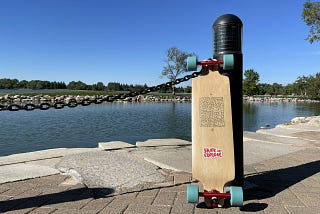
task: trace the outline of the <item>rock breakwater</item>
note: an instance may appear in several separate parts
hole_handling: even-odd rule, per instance
[[[287,103],[292,102],[294,103],[299,102],[303,102],[316,103],[320,102],[319,100],[315,100],[303,98],[291,97],[284,97],[276,96],[278,97],[272,96],[243,96],[243,102],[285,102]]]
[[[60,95],[56,96],[48,95],[37,95],[33,96],[21,95],[8,95],[0,96],[0,105],[21,104],[21,105],[33,103],[31,104],[50,103],[48,104],[60,103],[69,103],[70,101],[79,103],[83,103],[83,101],[90,103],[100,103],[107,100],[108,96],[104,95],[96,96],[98,95],[91,96],[87,95],[83,96],[77,95]],[[151,95],[139,95],[135,97],[130,97],[123,99],[114,100],[113,102],[191,102],[191,94],[189,95],[179,95],[175,96],[169,95],[163,95],[159,96]],[[302,102],[319,103],[320,101],[316,100],[306,99],[294,97],[290,97],[258,96],[243,96],[243,102],[284,102],[291,103]]]
[[[89,95],[84,96],[76,95],[78,96],[68,95],[55,96],[45,95],[26,96],[24,95],[5,95],[0,97],[0,104],[27,104],[31,103],[35,104],[44,103],[49,103],[53,104],[58,102],[69,103],[70,101],[80,103],[84,101],[87,101],[91,103],[97,103],[97,101],[100,103],[107,100],[109,96],[87,96]],[[139,95],[135,97],[130,97],[123,99],[115,100],[112,102],[191,102],[191,96],[157,96],[149,95],[145,96]]]

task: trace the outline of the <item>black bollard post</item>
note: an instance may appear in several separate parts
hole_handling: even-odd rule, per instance
[[[219,72],[229,77],[230,83],[232,114],[233,134],[234,146],[235,168],[235,179],[232,183],[232,185],[239,186],[243,187],[244,179],[243,154],[243,118],[242,95],[242,85],[243,67],[242,44],[242,22],[237,16],[230,14],[226,14],[221,16],[214,22],[213,27],[213,35],[214,39],[213,41],[214,49],[213,58],[221,60],[224,54],[233,54],[234,58],[234,69],[225,71],[221,68],[219,68]]]

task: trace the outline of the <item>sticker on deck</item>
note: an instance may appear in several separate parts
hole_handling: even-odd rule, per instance
[[[199,106],[200,112],[199,110],[200,122],[200,127],[223,127],[225,126],[224,115],[224,101],[223,97],[200,97],[199,103],[200,102]]]
[[[222,158],[222,150],[214,147],[209,147],[211,148],[204,147],[203,152],[204,152],[203,155],[204,158]]]

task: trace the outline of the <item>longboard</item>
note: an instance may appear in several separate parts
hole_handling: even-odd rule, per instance
[[[234,148],[231,103],[230,86],[229,77],[220,74],[219,71],[211,71],[192,80],[192,176],[202,184],[204,192],[197,193],[199,187],[194,185],[188,186],[187,191],[188,202],[197,203],[199,195],[205,198],[206,205],[216,207],[224,204],[224,198],[230,198],[231,206],[241,206],[243,202],[243,195],[241,187],[233,187],[229,184],[235,179],[235,171]],[[217,66],[213,67],[217,70]]]
[[[233,180],[235,176],[234,154],[233,143],[230,90],[229,78],[220,74],[218,71],[216,71],[192,80],[192,171],[193,177],[202,183],[204,191],[210,192],[212,190],[216,190],[221,193],[224,192],[224,188],[225,184]]]

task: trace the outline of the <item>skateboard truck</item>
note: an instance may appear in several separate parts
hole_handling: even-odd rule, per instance
[[[232,186],[230,186],[230,191],[227,193],[220,193],[220,192],[216,190],[212,190],[209,192],[199,192],[199,186],[197,185],[188,185],[187,188],[187,199],[188,203],[198,203],[199,201],[199,197],[204,197],[206,202],[207,201],[211,201],[211,207],[214,207],[212,208],[218,207],[220,199],[230,199],[230,205],[233,206],[243,206],[243,192],[242,187]]]
[[[197,70],[197,67],[198,65],[210,67],[210,66],[219,65],[223,65],[223,69],[225,70],[229,70],[233,69],[234,65],[234,58],[233,54],[227,54],[223,55],[223,60],[217,60],[213,59],[211,60],[197,61],[197,59],[195,56],[189,57],[187,59],[187,70],[189,71],[193,71]]]

